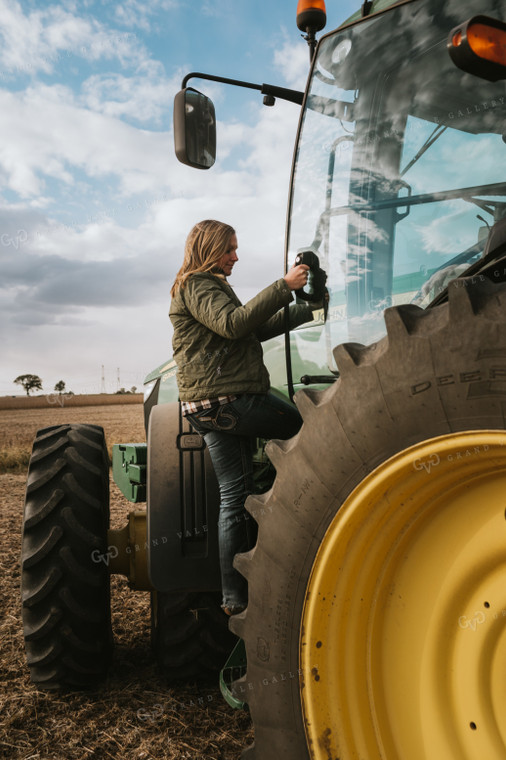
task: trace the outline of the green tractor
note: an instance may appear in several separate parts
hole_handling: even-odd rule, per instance
[[[258,446],[258,494],[250,497],[246,507],[258,526],[257,546],[234,561],[249,583],[249,606],[228,623],[220,609],[216,483],[204,444],[180,415],[173,360],[163,364],[145,379],[147,444],[116,445],[112,461],[115,481],[133,503],[146,502],[146,511],[133,511],[124,530],[108,532],[108,461],[102,429],[92,425],[67,425],[41,430],[35,442],[28,477],[23,544],[23,610],[27,657],[34,683],[50,688],[87,685],[104,675],[110,660],[109,573],[125,573],[134,589],[151,591],[153,639],[161,664],[175,680],[220,670],[239,639],[221,683],[231,704],[247,703],[255,726],[255,744],[244,752],[248,760],[380,760],[505,760],[506,749],[506,223],[506,6],[499,0],[409,0],[364,2],[359,13],[315,43],[315,32],[323,27],[324,3],[300,2],[298,19],[311,47],[311,68],[305,93],[198,74],[187,76],[175,103],[176,154],[187,165],[208,170],[215,161],[215,107],[204,94],[186,85],[191,76],[260,89],[269,104],[282,97],[302,106],[289,193],[285,266],[301,252],[313,252],[327,276],[329,311],[264,350],[274,389],[295,401],[305,422],[295,439]],[[269,485],[269,460],[277,473]]]

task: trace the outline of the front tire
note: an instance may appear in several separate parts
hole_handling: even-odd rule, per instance
[[[236,558],[236,565],[249,581],[249,605],[246,612],[231,621],[231,629],[245,640],[249,668],[243,682],[255,728],[255,744],[244,753],[249,760],[352,758],[399,760],[423,760],[438,730],[442,731],[438,760],[457,760],[472,741],[469,757],[504,758],[506,745],[498,717],[504,713],[506,701],[490,663],[501,669],[506,660],[504,597],[506,566],[504,506],[506,436],[505,429],[506,395],[506,286],[468,279],[449,284],[449,303],[427,311],[409,305],[386,310],[387,337],[370,347],[348,344],[335,349],[341,380],[324,392],[300,392],[295,399],[305,422],[299,434],[289,442],[271,442],[268,452],[278,472],[272,491],[263,497],[250,497],[246,507],[260,517],[258,543],[252,551]],[[382,685],[391,678],[389,665],[398,653],[408,671],[423,682],[422,655],[430,642],[436,675],[458,703],[437,718],[425,684],[424,699],[409,708],[418,684],[397,677],[389,691]],[[422,616],[418,625],[403,625],[418,603],[412,587],[404,585],[407,550],[402,541],[409,534],[418,553],[414,568],[424,615],[439,603],[439,589],[445,585],[455,591],[452,613],[431,628]],[[385,659],[382,638],[387,627],[401,630],[392,654]],[[427,525],[439,536],[436,526],[441,513],[445,542],[423,542]],[[458,582],[453,580],[447,562],[449,556],[464,557]],[[476,708],[464,710],[462,693],[474,686]],[[398,732],[410,720],[415,744],[407,746]],[[412,472],[421,478],[410,502],[405,493]],[[467,490],[475,495],[459,513],[456,494]],[[481,463],[473,473],[459,464],[457,455]],[[474,680],[466,677],[470,659],[481,664]],[[432,488],[430,499],[420,498],[423,475]],[[443,575],[424,585],[439,560]],[[325,697],[319,705],[315,684],[325,684]],[[480,637],[463,639],[480,622]],[[451,481],[438,480],[445,469],[453,472]],[[402,711],[389,716],[392,699]],[[394,528],[387,530],[391,513],[398,517]],[[458,657],[446,665],[449,652],[461,652]],[[457,624],[463,620],[472,621],[467,629]],[[486,494],[484,507],[475,494]],[[394,618],[382,613],[395,607]],[[391,553],[400,542],[405,551]],[[481,482],[486,490],[471,490]],[[349,691],[340,685],[348,677]],[[456,715],[468,717],[457,725]],[[442,510],[425,507],[439,503]],[[475,532],[484,540],[475,544]],[[447,743],[448,732],[456,739]]]
[[[238,639],[228,630],[228,618],[220,607],[221,594],[212,592],[204,593],[174,593],[152,592],[152,645],[161,670],[171,682],[215,679]]]
[[[22,588],[23,626],[27,660],[33,682],[45,689],[76,689],[93,686],[105,676],[110,663],[112,641],[107,543],[107,531],[109,520],[109,461],[102,427],[82,424],[53,426],[39,431],[35,440],[29,466],[24,513],[22,545]]]

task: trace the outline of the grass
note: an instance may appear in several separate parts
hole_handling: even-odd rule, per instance
[[[30,459],[31,451],[29,448],[21,446],[0,447],[0,473],[22,473],[26,471]]]

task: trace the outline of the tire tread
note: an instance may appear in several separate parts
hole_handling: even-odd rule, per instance
[[[105,564],[92,558],[93,550],[106,551],[109,508],[109,462],[103,431],[99,426],[64,424],[39,430],[35,439],[29,466],[25,502],[22,545],[22,591],[23,625],[27,660],[33,682],[42,688],[53,689],[85,688],[93,685],[106,674],[110,662],[112,646],[109,594],[109,573]]]

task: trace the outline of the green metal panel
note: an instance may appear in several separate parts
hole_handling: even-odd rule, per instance
[[[149,373],[144,380],[144,384],[159,380],[159,385],[157,399],[157,403],[161,404],[164,403],[178,402],[179,396],[176,379],[176,372],[177,370],[175,361],[171,358]]]
[[[175,376],[176,367],[175,360],[171,359],[164,362],[155,369],[150,372],[144,380],[144,384],[149,382],[165,375],[172,376],[172,372]]]
[[[117,444],[113,445],[113,450],[112,465],[114,481],[128,500],[134,503],[146,501],[146,475],[147,453],[147,445],[143,443],[129,443],[127,444]]]
[[[246,705],[246,700],[242,700],[236,696],[237,686],[235,689],[233,684],[245,675],[247,663],[245,646],[243,640],[240,638],[233,650],[220,673],[220,690],[222,695],[229,705],[235,709],[244,709]],[[238,688],[243,690],[245,695],[247,690],[245,685],[241,684]]]

